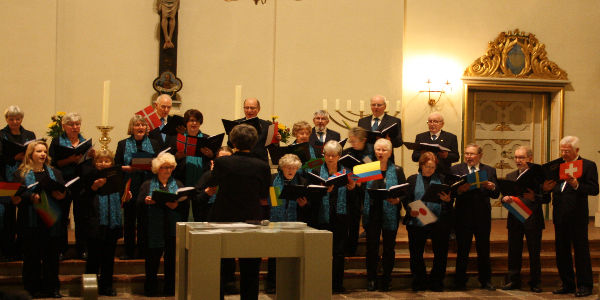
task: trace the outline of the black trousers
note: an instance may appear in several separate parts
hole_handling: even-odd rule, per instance
[[[208,203],[200,197],[196,196],[191,199],[191,206],[194,222],[204,222],[208,221],[208,217],[213,204]]]
[[[108,239],[98,239],[90,238],[88,242],[89,249],[88,258],[86,262],[86,274],[99,274],[99,288],[102,289],[112,288],[114,265],[114,257],[117,240],[116,238]]]
[[[14,257],[20,255],[20,249],[18,249],[16,239],[16,206],[11,203],[1,204],[4,208],[4,213],[1,219],[3,224],[0,224],[0,256],[10,257]]]
[[[77,252],[81,253],[88,250],[86,245],[88,237],[87,222],[87,207],[85,203],[86,200],[75,196],[67,197],[61,200],[61,221],[63,222],[62,231],[60,238],[61,241],[60,246],[60,252],[65,253],[68,249],[68,229],[70,224],[69,213],[70,215],[71,204],[73,204],[73,211],[75,226],[75,235]]]
[[[468,224],[462,223],[457,219],[456,233],[457,251],[456,269],[455,280],[456,285],[465,285],[467,280],[466,273],[470,249],[473,237],[475,237],[477,255],[478,275],[480,284],[488,283],[491,279],[490,246],[490,240],[491,220],[477,224]]]
[[[588,226],[584,223],[577,224],[574,222],[569,223],[555,224],[555,234],[556,262],[560,277],[562,281],[563,287],[570,288],[575,288],[575,276],[573,268],[573,258],[571,252],[571,244],[573,247],[575,258],[575,267],[577,271],[577,288],[586,287],[593,288],[593,279],[588,238]]]
[[[54,237],[49,236],[46,230],[35,228],[37,229],[26,229],[21,232],[24,250],[22,276],[25,290],[32,294],[39,292],[48,293],[60,290],[60,283],[58,278],[59,266],[58,255],[59,257],[59,240]]]
[[[259,279],[259,273],[261,258],[239,258],[240,278],[240,300],[254,300],[258,299]],[[224,292],[223,288],[225,283],[226,283],[223,272],[223,258],[221,264],[222,266],[221,273],[221,286],[220,299],[224,299]],[[235,264],[232,265],[235,267]]]
[[[378,217],[377,214],[371,211],[369,222],[366,227],[367,249],[366,260],[368,280],[377,280],[377,271],[380,259],[382,264],[383,272],[382,280],[384,284],[389,284],[391,277],[391,273],[393,269],[395,261],[395,247],[397,230],[389,230],[383,229],[382,225],[381,212]],[[381,259],[379,255],[380,236],[382,239],[382,245],[383,249]]]
[[[410,267],[413,278],[413,287],[420,288],[428,286],[432,286],[443,287],[443,282],[446,272],[450,226],[445,222],[439,221],[423,227],[413,226],[407,226],[409,244],[410,258]],[[427,276],[425,263],[423,255],[427,239],[431,239],[432,243],[432,247],[434,254],[433,266],[428,281]]]
[[[541,279],[541,271],[540,256],[542,237],[542,229],[526,230],[522,224],[517,224],[517,225],[508,229],[508,281],[520,284],[521,280],[520,273],[522,266],[523,239],[525,236],[529,253],[530,267],[530,277],[529,286],[539,286]]]
[[[332,250],[333,259],[332,260],[332,285],[333,289],[341,289],[343,286],[344,268],[346,245],[348,238],[348,222],[347,215],[332,214],[330,218],[329,230],[333,233]]]
[[[147,248],[145,252],[145,267],[146,279],[144,287],[145,292],[150,293],[155,293],[157,290],[158,280],[157,275],[160,264],[160,258],[164,255],[164,294],[171,294],[174,292],[175,284],[175,237],[167,237],[166,239],[164,248]]]
[[[354,199],[352,197],[348,197],[348,199],[352,199],[356,201],[349,202],[347,207],[348,217],[348,237],[346,247],[346,255],[351,256],[355,256],[358,245],[362,205],[362,201],[361,197]]]
[[[136,243],[138,248],[142,253],[142,249],[145,247],[143,243],[143,229],[141,225],[142,223],[143,211],[141,207],[137,204],[135,200],[137,198],[133,198],[129,201],[123,204],[123,229],[124,233],[123,238],[124,238],[125,254],[130,257],[135,257]]]

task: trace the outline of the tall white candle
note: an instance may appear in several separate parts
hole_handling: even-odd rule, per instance
[[[327,99],[323,99],[323,110],[326,111],[327,111]]]
[[[338,111],[339,111],[340,107],[340,99],[336,99],[335,104],[335,110]]]
[[[242,117],[241,111],[242,107],[242,98],[241,100],[242,94],[242,86],[240,85],[236,85],[235,88],[234,108],[234,117],[237,119]]]
[[[347,111],[351,111],[351,101],[349,98],[347,101]]]
[[[360,100],[360,112],[364,112],[364,101],[362,100]]]
[[[105,80],[103,84],[103,88],[102,109],[102,126],[107,126],[108,124],[109,105],[110,93],[110,80]]]
[[[397,100],[396,103],[396,110],[398,113],[401,109],[401,101]]]

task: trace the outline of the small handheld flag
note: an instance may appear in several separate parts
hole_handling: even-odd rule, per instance
[[[129,178],[125,185],[124,193],[123,194],[121,200],[121,207],[123,207],[124,203],[128,201],[127,199],[126,201],[127,196],[130,191],[131,183],[132,179],[130,178]]]
[[[161,126],[163,124],[162,123],[158,115],[154,109],[155,108],[151,105],[150,105],[135,113],[136,115],[140,115],[144,117],[148,125],[151,130]]]
[[[469,190],[477,189],[481,188],[481,184],[487,182],[488,180],[487,172],[483,170],[479,170],[481,171],[474,172],[467,175],[466,178],[467,182],[471,185]]]
[[[0,182],[0,197],[9,197],[14,196],[16,192],[17,192],[21,185],[21,183],[7,182]]]
[[[416,218],[424,225],[425,225],[436,222],[438,218],[437,217],[429,208],[424,202],[420,200],[415,200],[417,201],[410,202],[408,206],[412,209],[410,210],[415,210],[419,212],[419,214]]]
[[[565,180],[569,179],[569,176],[575,178],[580,178],[582,175],[582,168],[583,170],[582,160],[575,160],[577,161],[567,162],[560,164],[559,178],[563,180]]]
[[[303,165],[302,164],[302,169],[315,169],[319,167],[324,164],[324,159],[322,158],[316,158],[308,161]]]
[[[181,134],[177,134],[177,152],[180,152],[185,153],[186,156],[194,156],[196,155],[196,151],[198,139],[199,138],[187,136]]]
[[[518,197],[512,196],[511,195],[512,200],[511,203],[507,203],[503,202],[502,205],[514,216],[523,223],[527,220],[532,213],[531,209],[524,204]]]
[[[280,206],[282,203],[280,202],[282,202],[279,197],[281,193],[281,191],[279,187],[275,187],[271,186],[270,188],[269,186],[269,191],[270,203],[272,207]]]
[[[38,204],[34,204],[34,208],[44,223],[48,227],[52,227],[56,222],[59,216],[59,210],[51,204],[45,192],[40,192],[40,201]]]
[[[358,177],[357,182],[363,182],[375,180],[384,178],[381,171],[379,160],[374,162],[354,166],[353,170],[353,174]]]
[[[278,142],[277,138],[278,130],[278,124],[277,122],[273,122],[275,123],[269,125],[265,146],[267,146],[271,144],[274,144]]]

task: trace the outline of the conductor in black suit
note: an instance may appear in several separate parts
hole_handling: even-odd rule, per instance
[[[386,106],[385,97],[381,95],[375,95],[370,100],[370,107],[372,112],[371,116],[366,117],[359,119],[358,126],[370,131],[380,131],[396,123],[397,123],[397,128],[395,136],[387,136],[385,137],[391,141],[393,148],[396,148],[402,146],[402,138],[401,121],[400,119],[389,115],[385,112]],[[374,145],[370,145],[371,149]],[[392,156],[392,162],[393,160],[393,154]]]
[[[490,198],[497,198],[499,193],[496,189],[496,170],[492,167],[479,162],[483,155],[481,146],[475,144],[470,144],[465,147],[464,154],[464,163],[458,164],[451,167],[452,174],[461,176],[478,171],[483,171],[487,173],[488,181],[482,182],[478,188],[470,189],[472,184],[466,183],[459,187],[455,203],[457,255],[455,281],[455,288],[459,290],[464,289],[467,281],[466,272],[472,239],[475,235],[476,245],[478,272],[481,288],[489,290],[496,290],[491,283],[490,244],[491,218],[491,209]]]
[[[449,173],[451,164],[459,161],[460,155],[458,152],[458,144],[456,135],[442,130],[444,123],[443,116],[437,112],[433,112],[428,117],[427,123],[429,131],[418,134],[415,139],[415,143],[422,143],[437,144],[451,150],[452,151],[441,151],[437,152],[438,162],[437,169],[438,173],[445,174]],[[425,151],[413,151],[412,155],[412,159],[414,162],[418,162],[422,152]]]
[[[556,263],[563,286],[552,293],[557,294],[566,294],[574,292],[576,297],[584,297],[592,294],[593,284],[593,279],[588,237],[588,225],[589,219],[588,196],[597,196],[599,192],[597,168],[595,162],[579,157],[579,139],[574,136],[566,136],[560,142],[561,163],[582,160],[582,176],[576,179],[569,174],[569,179],[556,181],[548,180],[544,182],[543,189],[545,193],[552,192],[553,214],[553,220],[555,228]],[[571,253],[571,245],[573,245],[577,275],[575,283],[575,275],[573,269],[573,259]]]
[[[268,153],[265,145],[268,134],[269,127],[272,123],[270,121],[259,119],[258,138],[256,144],[252,147],[251,152],[257,155],[261,159],[266,162],[268,162]],[[257,117],[261,109],[259,100],[256,98],[248,98],[243,101],[243,106],[245,117],[235,121],[241,121]],[[228,145],[231,146],[231,137],[229,139]],[[277,137],[278,141],[281,138],[278,132]]]
[[[162,94],[158,96],[154,103],[155,110],[162,123],[160,126],[155,128],[149,132],[148,136],[158,147],[158,152],[162,151],[166,149],[175,143],[176,136],[171,136],[161,132],[162,128],[167,124],[167,119],[169,114],[172,107],[172,100],[170,96],[166,94]],[[170,153],[174,154],[176,151],[176,149],[171,149]]]
[[[548,204],[550,199],[549,195],[543,196],[541,189],[541,182],[529,176],[535,176],[526,172],[530,171],[528,163],[533,162],[533,151],[528,147],[522,146],[515,149],[514,158],[517,170],[507,174],[506,179],[515,181],[523,176],[523,184],[527,186],[527,190],[524,194],[516,196],[532,211],[532,215],[523,222],[516,218],[513,214],[509,214],[507,219],[508,239],[508,282],[503,286],[503,290],[519,289],[521,285],[520,273],[522,264],[523,237],[526,236],[530,265],[530,278],[529,285],[532,292],[540,293],[541,272],[540,255],[542,236],[542,232],[545,227],[544,217],[542,209],[542,204]],[[509,203],[513,201],[513,197],[509,196],[503,196],[502,202]]]
[[[314,113],[313,122],[315,126],[314,127],[309,137],[309,144],[314,148],[319,149],[319,156],[321,156],[322,149],[324,144],[328,141],[333,140],[339,142],[341,138],[339,133],[333,130],[327,128],[329,121],[329,115],[327,111],[319,110]]]
[[[263,218],[261,202],[266,202],[271,179],[270,169],[268,164],[251,152],[258,139],[257,129],[249,125],[242,124],[233,128],[230,134],[230,141],[237,150],[233,155],[220,157],[215,160],[208,186],[219,186],[209,220],[215,222],[244,222],[250,220],[259,220]],[[240,293],[241,299],[258,299],[259,274],[260,258],[239,258],[240,274]],[[223,291],[220,298],[223,299]]]

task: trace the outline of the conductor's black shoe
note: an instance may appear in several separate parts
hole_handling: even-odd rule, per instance
[[[558,289],[553,291],[552,293],[555,294],[567,294],[574,293],[575,291],[575,289],[573,288],[562,287]]]
[[[575,297],[584,297],[592,295],[592,289],[587,287],[580,287],[575,294]]]
[[[515,282],[509,282],[503,286],[502,289],[503,290],[513,290],[520,289],[521,287],[521,285]]]
[[[61,295],[59,291],[52,291],[54,292],[50,292],[48,296],[50,297],[48,298],[61,298],[64,296],[62,295]]]
[[[376,281],[374,280],[368,280],[367,287],[367,291],[375,291],[376,289]]]
[[[531,286],[530,289],[532,292],[537,293],[541,293],[542,291],[542,289],[538,286]]]
[[[497,289],[489,282],[485,282],[487,283],[481,284],[481,289],[484,289],[490,291],[494,291]]]
[[[342,286],[340,287],[336,287],[332,288],[333,293],[336,294],[341,294],[346,293],[346,289]]]
[[[115,296],[117,295],[116,291],[112,288],[108,287],[110,288],[104,288],[99,291],[99,295],[110,296]]]

